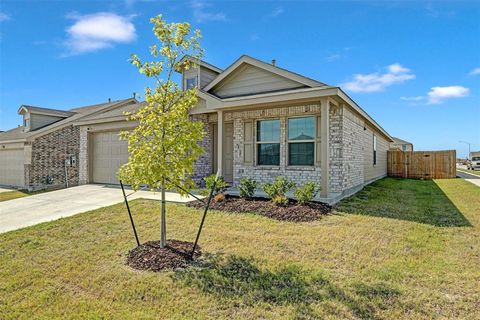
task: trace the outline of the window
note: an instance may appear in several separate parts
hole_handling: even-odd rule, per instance
[[[28,128],[29,126],[29,119],[24,119],[24,128]]]
[[[373,135],[373,165],[376,165],[377,163],[377,139],[375,135]]]
[[[300,117],[298,118],[292,118],[288,119],[288,164],[294,166],[314,166],[315,132],[315,117]]]
[[[195,77],[191,78],[187,78],[186,81],[186,89],[188,90],[193,88],[196,87],[197,83],[197,78]]]
[[[280,163],[280,120],[262,120],[257,122],[257,137],[256,141],[257,147],[257,165],[267,165],[278,166]]]
[[[402,145],[402,150],[405,151],[406,151],[407,147],[407,145],[405,144]]]

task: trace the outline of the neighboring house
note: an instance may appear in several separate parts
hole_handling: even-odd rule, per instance
[[[403,140],[399,138],[393,137],[394,142],[390,143],[390,149],[394,150],[409,151],[413,151],[413,144],[407,141]]]
[[[203,145],[207,152],[196,163],[195,180],[200,183],[203,177],[219,171],[226,181],[236,186],[242,177],[250,177],[261,183],[270,182],[277,176],[283,175],[293,180],[299,185],[312,180],[321,186],[321,198],[332,202],[358,191],[366,184],[387,175],[387,151],[393,138],[340,88],[326,84],[244,55],[223,71],[203,61],[197,61],[198,67],[182,72],[183,88],[197,87],[199,102],[191,113],[193,118],[205,124],[206,136]]]
[[[236,187],[242,177],[250,177],[261,183],[269,182],[281,175],[293,179],[299,186],[311,180],[321,186],[321,200],[334,202],[361,189],[365,185],[387,175],[387,151],[394,139],[338,87],[329,85],[244,55],[224,70],[203,61],[197,61],[198,67],[182,72],[182,88],[198,88],[198,105],[191,110],[192,120],[204,122],[206,136],[202,144],[206,152],[196,161],[194,180],[201,185],[205,176],[219,171],[226,181]],[[112,103],[64,111],[47,109],[43,111],[26,106],[19,111],[24,117],[24,126],[0,134],[0,183],[32,188],[45,185],[52,176],[55,184],[65,184],[65,160],[70,160],[71,166],[66,168],[70,184],[101,183],[118,183],[117,170],[128,158],[127,142],[118,139],[119,131],[133,129],[138,123],[126,121],[124,112],[137,110],[141,105],[132,98]]]
[[[13,129],[0,133],[0,185],[4,185],[33,190],[48,187],[64,187],[68,182],[69,186],[80,184],[79,177],[80,164],[78,160],[83,160],[80,154],[81,138],[80,132],[81,127],[74,125],[75,121],[97,114],[106,113],[113,109],[119,109],[126,105],[137,104],[134,98],[71,109],[67,111],[23,105],[19,108],[18,113],[23,116],[23,125]]]

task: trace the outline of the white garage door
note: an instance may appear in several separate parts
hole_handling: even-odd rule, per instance
[[[128,158],[128,153],[127,142],[119,139],[118,135],[119,131],[109,132],[93,133],[91,143],[92,150],[91,154],[92,158],[91,165],[92,163],[92,179],[94,183],[119,184],[117,174],[118,170],[121,165],[127,162]]]
[[[24,149],[5,149],[0,151],[0,185],[3,185],[19,187],[24,187]]]

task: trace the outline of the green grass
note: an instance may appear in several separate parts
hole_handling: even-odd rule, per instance
[[[293,223],[276,221],[256,215],[230,214],[212,211],[208,215],[200,242],[205,259],[202,265],[185,270],[154,273],[133,270],[124,264],[127,252],[135,246],[127,214],[123,204],[108,207],[52,222],[0,235],[0,319],[100,319],[326,319],[330,318],[359,319],[480,318],[479,298],[480,268],[480,188],[460,179],[425,181],[382,179],[359,194],[341,203],[336,213],[313,223]],[[192,241],[201,218],[201,211],[172,204],[168,206],[168,238]],[[141,242],[159,238],[159,203],[154,201],[138,200],[131,203]],[[403,198],[404,205],[392,200]],[[377,194],[385,198],[383,203]]]
[[[31,195],[31,194],[25,191],[9,191],[5,192],[0,192],[0,202],[15,199],[25,197]]]
[[[0,192],[0,202],[5,201],[11,200],[15,199],[29,196],[41,193],[47,192],[46,190],[42,190],[30,192],[25,190],[13,190],[15,191]]]
[[[468,173],[475,175],[476,175],[480,176],[480,171],[476,170],[469,170],[461,168],[456,168],[457,171],[460,171]]]

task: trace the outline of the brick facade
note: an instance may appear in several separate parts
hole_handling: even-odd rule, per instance
[[[205,150],[204,154],[200,156],[194,164],[195,168],[192,178],[195,183],[200,186],[204,187],[204,182],[203,178],[213,173],[212,154],[212,137],[213,133],[212,131],[212,127],[210,123],[208,114],[193,115],[191,120],[203,122],[205,135],[204,140],[200,144]]]
[[[292,167],[287,165],[287,121],[289,117],[300,116],[320,116],[320,104],[307,105],[282,107],[275,107],[257,110],[249,110],[228,112],[224,112],[224,122],[233,122],[234,131],[233,136],[233,186],[237,186],[242,177],[250,177],[261,183],[271,182],[278,176],[285,176],[301,185],[309,181],[313,181],[321,185],[321,170],[319,161],[312,167]],[[329,116],[329,148],[330,156],[329,171],[329,186],[332,196],[339,196],[364,184],[365,180],[364,167],[369,160],[364,155],[370,151],[365,150],[366,143],[364,121],[361,117],[355,114],[344,105],[336,106],[331,105]],[[280,165],[268,167],[259,166],[244,163],[244,122],[270,118],[279,119],[281,128],[280,145]],[[209,123],[217,121],[216,114],[196,115],[196,119],[203,121],[206,126],[207,136],[203,143],[207,153],[197,161],[194,179],[200,182],[204,176],[211,174],[212,170],[211,155],[212,134]],[[253,158],[256,159],[256,148],[253,147]],[[378,139],[383,143],[384,139],[379,135]],[[380,167],[378,177],[383,175]]]
[[[65,160],[73,156],[77,163],[67,168],[68,186],[78,185],[79,181],[79,170],[78,161],[80,142],[80,135],[79,128],[71,125],[57,130],[42,136],[34,140],[32,144],[32,155],[31,164],[26,166],[25,175],[27,184],[30,189],[40,189],[46,187],[65,187]],[[47,176],[53,179],[52,183],[47,183]]]

